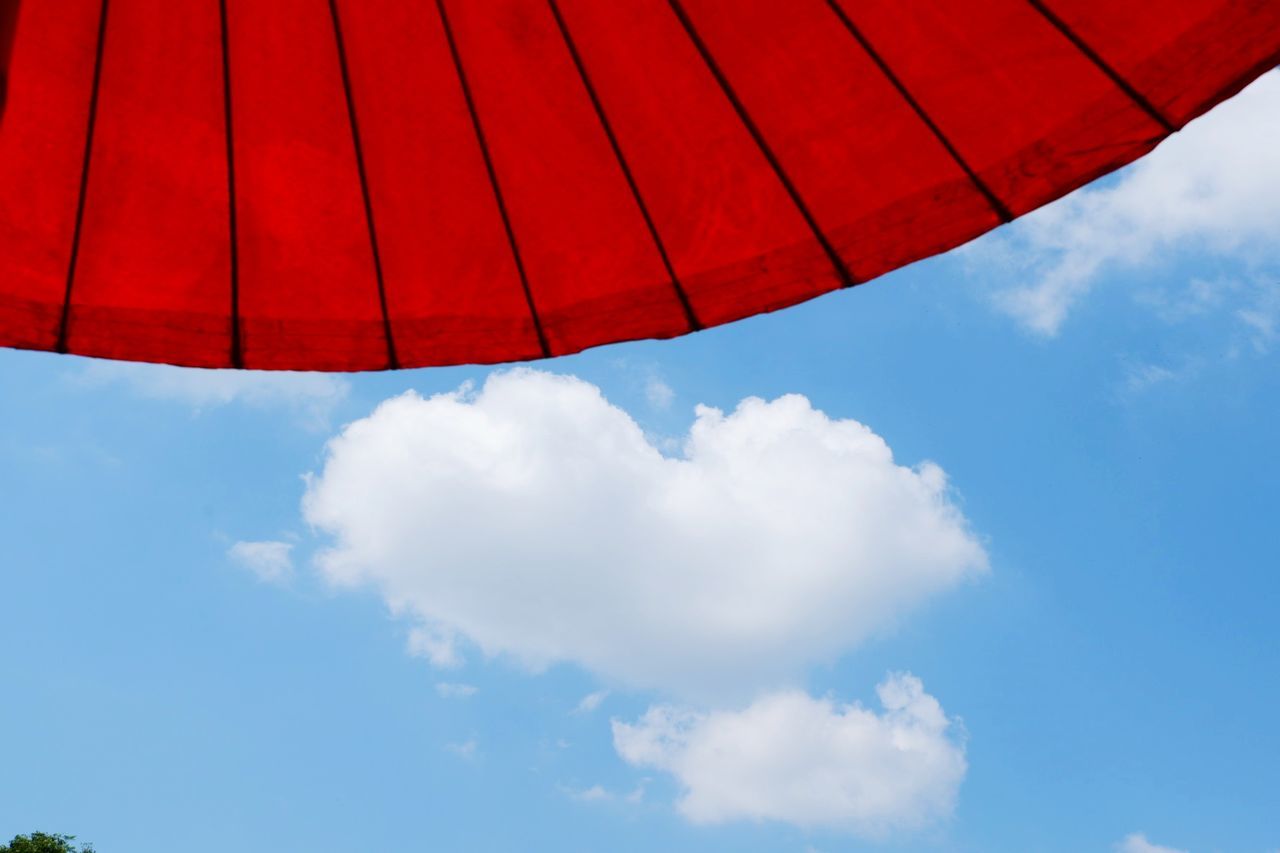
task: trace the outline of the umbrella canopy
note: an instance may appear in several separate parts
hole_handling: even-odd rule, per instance
[[[620,340],[671,336],[797,303],[958,245],[1134,159],[1280,60],[1280,1],[1261,0],[414,0],[0,0],[0,58],[7,90],[0,127],[0,345],[197,366],[350,370],[538,358]]]

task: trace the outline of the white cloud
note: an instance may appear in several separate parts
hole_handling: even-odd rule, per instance
[[[227,554],[236,562],[249,570],[265,583],[285,584],[293,577],[294,567],[291,552],[294,547],[292,543],[277,541],[240,541],[233,544]]]
[[[1186,851],[1154,844],[1148,841],[1143,833],[1133,833],[1115,845],[1116,853],[1186,853]]]
[[[588,714],[594,712],[608,695],[609,691],[603,690],[591,693],[583,697],[575,708],[575,713],[582,714]]]
[[[596,802],[612,800],[614,796],[598,784],[582,790],[574,791],[569,792],[570,797],[576,800],[584,802]]]
[[[883,714],[855,705],[842,706],[795,691],[767,694],[740,711],[697,712],[668,706],[652,706],[636,724],[613,721],[614,746],[626,762],[669,772],[683,788],[677,809],[691,822],[711,824],[735,820],[767,820],[842,830],[876,839],[891,831],[917,829],[950,814],[967,768],[964,745],[940,706],[915,676],[890,675],[877,689]]]
[[[306,520],[335,539],[317,565],[334,584],[375,586],[391,608],[419,624],[410,646],[439,663],[457,663],[459,639],[490,655],[507,655],[534,670],[554,662],[568,661],[630,685],[660,688],[703,697],[749,694],[793,681],[806,665],[834,658],[930,596],[986,570],[986,555],[948,494],[946,477],[937,465],[898,466],[884,441],[857,421],[831,419],[795,394],[770,402],[748,398],[731,414],[700,406],[680,459],[663,456],[629,415],[608,403],[596,387],[575,378],[522,369],[491,375],[483,387],[424,399],[412,393],[392,398],[330,442],[323,471],[312,479],[304,503]]]
[[[447,699],[462,699],[472,697],[478,690],[477,686],[462,683],[439,682],[435,684],[435,689],[438,695]]]
[[[1280,221],[1280,157],[1276,157],[1276,140],[1280,138],[1280,72],[1272,72],[1166,141],[1158,149],[1121,173],[1113,184],[1085,188],[972,245],[965,253],[986,272],[1005,264],[1023,283],[999,292],[997,304],[1029,329],[1045,335],[1056,335],[1070,312],[1104,275],[1126,274],[1140,268],[1155,269],[1200,252],[1227,258],[1249,270],[1263,270],[1272,292],[1280,275],[1280,241],[1276,241],[1276,223]],[[1262,332],[1270,334],[1276,314],[1262,316]]]
[[[166,365],[91,360],[72,378],[87,386],[122,385],[140,398],[178,402],[198,411],[238,403],[260,408],[282,408],[296,412],[317,426],[323,426],[332,412],[348,395],[351,386],[346,380],[330,374],[281,371],[220,370],[177,367]]]
[[[452,632],[437,626],[424,627],[420,626],[412,629],[409,633],[407,643],[407,650],[411,656],[426,658],[433,666],[442,669],[452,669],[460,667],[463,661],[457,647],[457,638]]]

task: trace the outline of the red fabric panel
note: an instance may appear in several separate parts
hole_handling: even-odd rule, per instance
[[[995,225],[999,221],[982,196],[842,24],[824,0],[740,0],[729,15],[718,0],[684,0],[688,15],[827,235],[857,280],[866,280],[924,254],[949,248]]]
[[[841,5],[984,182],[1016,214],[1024,213],[1149,149],[1161,137],[1161,129],[1026,0],[988,0],[960,5],[946,0],[918,0],[907,5],[893,0],[843,0]]]
[[[1048,7],[1144,96],[1148,98],[1174,125],[1179,127],[1233,91],[1221,92],[1223,81],[1239,77],[1243,83],[1275,65],[1279,59],[1276,34],[1280,27],[1280,3],[1275,0],[1180,0],[1176,3],[1135,0],[1102,4],[1092,0],[1049,0]]]
[[[13,42],[7,101],[0,123],[0,345],[51,350],[57,345],[84,154],[101,0],[68,0],[58,3],[26,2],[20,10],[20,38]]]
[[[538,357],[539,344],[438,13],[431,2],[385,4],[345,0],[339,6],[373,206],[395,343],[402,366]]]
[[[239,302],[244,363],[246,367],[351,370],[384,368],[389,361],[371,245],[342,80],[334,28],[327,4],[318,0],[228,0],[236,188],[239,240]]]
[[[523,0],[455,0],[446,6],[510,214],[536,307],[553,354],[570,352],[621,338],[676,335],[688,330],[679,300],[546,3]]]
[[[96,122],[78,260],[72,290],[67,344],[75,352],[99,356],[211,366],[226,364],[231,348],[230,254],[220,24],[216,3],[189,9],[165,0],[112,0],[106,36]]]
[[[102,0],[37,1],[0,1],[0,42],[12,34],[0,131],[0,345],[207,366],[343,370],[522,359],[639,337],[665,337],[791,304],[957,245],[1131,160],[1280,60],[1280,4],[1270,0],[981,0],[964,4],[938,0],[455,0],[110,0],[100,79],[94,87]],[[86,161],[91,105],[97,103],[93,147]]]
[[[737,119],[732,108],[676,18],[664,5],[644,0],[617,0],[606,5],[590,0],[560,0],[562,16],[607,115],[699,322],[712,325],[809,298],[839,285],[835,271],[756,143]],[[655,66],[666,70],[661,76],[652,73]]]

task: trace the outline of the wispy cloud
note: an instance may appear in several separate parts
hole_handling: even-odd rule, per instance
[[[478,690],[476,686],[464,683],[436,682],[435,689],[438,695],[447,699],[463,699],[468,698],[476,694]]]
[[[1159,845],[1151,843],[1143,833],[1134,833],[1127,836],[1115,845],[1116,853],[1187,853],[1187,851]]]
[[[447,743],[444,748],[449,752],[466,761],[474,761],[478,756],[478,742],[473,738],[465,741]]]
[[[1079,303],[1106,278],[1127,278],[1141,271],[1162,270],[1176,280],[1178,265],[1198,255],[1231,260],[1242,273],[1280,279],[1280,241],[1276,240],[1276,222],[1280,221],[1280,159],[1275,156],[1275,140],[1280,138],[1280,72],[1273,72],[1176,134],[1109,184],[1085,188],[968,247],[963,253],[973,269],[988,277],[1011,277],[1015,283],[995,287],[995,303],[1033,333],[1055,336]],[[1258,326],[1266,336],[1274,328],[1264,316]]]
[[[571,798],[583,802],[598,802],[612,800],[613,796],[601,786],[597,784],[585,789],[579,790],[569,790],[568,793]]]
[[[176,402],[197,412],[233,404],[241,404],[260,409],[282,409],[301,417],[308,427],[325,428],[335,408],[347,398],[351,386],[345,379],[329,374],[276,371],[216,370],[98,360],[89,360],[79,370],[70,375],[71,381],[86,387],[120,386],[142,399]]]
[[[233,544],[228,551],[228,555],[234,562],[247,569],[263,582],[280,585],[287,583],[294,577],[294,566],[291,552],[294,544],[282,541],[240,541]]]
[[[434,666],[441,669],[455,669],[462,665],[462,658],[457,646],[456,634],[439,626],[419,626],[410,630],[406,645],[408,652],[411,656],[425,658]]]
[[[634,804],[643,802],[647,780],[642,780],[639,784],[630,791],[623,793],[611,791],[598,784],[583,789],[563,788],[564,793],[572,799],[580,802],[589,803],[620,802]]]
[[[580,700],[575,709],[575,713],[580,714],[589,714],[597,710],[606,697],[610,694],[606,689],[588,694]]]
[[[669,409],[675,398],[675,392],[667,383],[657,376],[650,376],[645,385],[645,391],[646,399],[653,408],[664,410]]]

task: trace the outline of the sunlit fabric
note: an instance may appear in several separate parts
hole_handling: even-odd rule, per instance
[[[533,359],[621,340],[670,337],[800,302],[951,248],[1127,163],[1280,61],[1280,1],[1252,0],[417,0],[0,0],[0,67],[5,91],[0,129],[0,346],[209,367],[350,370]]]

